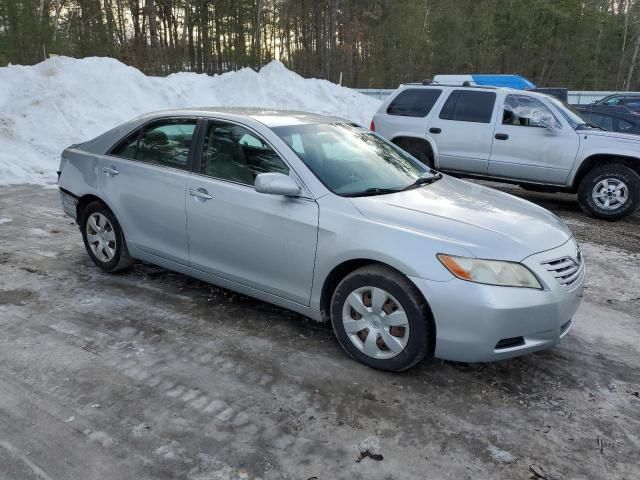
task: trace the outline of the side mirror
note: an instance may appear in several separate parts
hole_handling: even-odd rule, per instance
[[[294,197],[301,195],[301,188],[294,179],[287,175],[280,173],[262,173],[257,175],[254,187],[257,192],[266,194],[290,196]]]

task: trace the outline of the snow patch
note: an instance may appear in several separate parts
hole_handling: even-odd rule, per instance
[[[512,463],[516,461],[516,458],[509,452],[492,445],[488,449],[491,456],[495,461],[502,463]]]
[[[70,144],[86,141],[136,116],[156,110],[191,107],[252,107],[299,110],[341,117],[366,126],[379,105],[378,101],[350,89],[320,79],[306,79],[288,69],[278,61],[273,61],[257,72],[248,68],[215,76],[182,72],[163,77],[146,76],[136,69],[111,58],[95,57],[80,59],[56,57],[32,66],[9,66],[0,69],[0,185],[25,183],[50,184],[55,182],[60,152]]]

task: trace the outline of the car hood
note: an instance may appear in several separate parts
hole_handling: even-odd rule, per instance
[[[565,223],[558,217],[545,209],[522,199],[493,189],[444,175],[439,181],[406,191],[383,195],[351,198],[352,202],[364,216],[374,221],[412,230],[465,249],[475,257],[519,261],[532,254],[554,248],[566,242],[572,235]]]
[[[640,144],[640,136],[635,134],[630,134],[610,131],[594,130],[579,130],[578,133],[586,135],[588,137],[599,140],[608,140],[606,139],[617,141],[633,143],[635,145]]]

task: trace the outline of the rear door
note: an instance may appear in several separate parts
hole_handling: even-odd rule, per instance
[[[438,150],[438,162],[437,167],[448,170],[481,174],[486,174],[492,145],[495,117],[496,92],[491,91],[455,89],[450,93],[441,110],[438,117],[431,121],[428,132],[435,142]]]
[[[204,131],[204,141],[196,162],[194,175],[189,179],[186,209],[191,267],[304,305],[309,304],[315,259],[318,224],[318,205],[312,198],[296,198],[258,193],[254,188],[255,177],[260,173],[278,172],[295,176],[280,155],[256,132],[238,124],[226,121],[209,120]]]
[[[113,148],[109,154],[101,158],[99,175],[101,188],[107,201],[115,213],[124,230],[127,242],[145,252],[186,265],[188,264],[188,254],[185,207],[186,184],[190,173],[192,160],[191,147],[198,121],[196,118],[165,118],[148,124],[134,132]]]
[[[579,137],[575,130],[556,114],[540,99],[526,94],[507,94],[501,106],[501,120],[495,130],[495,137],[488,170],[490,176],[553,184],[564,184],[573,165],[579,148]],[[544,127],[543,120],[554,124],[552,129]]]

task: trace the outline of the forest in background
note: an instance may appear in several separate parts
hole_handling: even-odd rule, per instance
[[[153,76],[182,71],[220,73],[248,66],[256,69],[276,58],[304,77],[324,78],[353,88],[393,88],[403,82],[421,80],[437,74],[470,73],[513,73],[523,75],[541,86],[556,86],[582,90],[640,90],[639,54],[640,46],[640,0],[0,0],[0,65],[37,63],[51,54],[73,56],[112,56]]]

